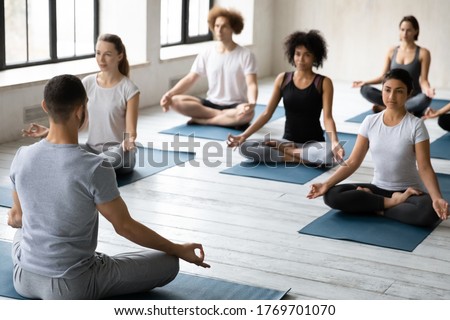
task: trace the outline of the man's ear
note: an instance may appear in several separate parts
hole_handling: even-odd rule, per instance
[[[77,107],[76,111],[76,115],[78,119],[80,119],[84,118],[85,114],[84,116],[85,110],[83,109],[85,109],[84,105],[79,105],[81,106]]]
[[[48,110],[45,100],[42,100],[41,102],[41,106],[44,111],[44,112],[48,114]]]

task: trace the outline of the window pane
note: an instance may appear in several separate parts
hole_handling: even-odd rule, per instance
[[[189,24],[188,29],[189,27],[188,33],[189,37],[193,37],[203,35],[207,35],[209,30],[208,29],[207,18],[210,7],[209,8],[210,2],[209,0],[189,0]]]
[[[56,0],[57,22],[57,46],[58,58],[67,57],[71,57],[75,55],[75,27],[74,13],[75,7],[74,0]]]
[[[29,61],[33,61],[46,60],[50,58],[49,35],[49,0],[33,0],[28,2],[28,37]]]
[[[26,25],[26,4],[25,0],[20,1],[18,0],[5,0],[5,41],[5,61],[7,65],[12,64],[27,62]]]
[[[94,52],[94,5],[93,0],[77,0],[75,3],[76,30],[75,43],[75,52],[77,56],[81,55],[90,54]]]
[[[182,26],[182,0],[161,0],[161,44],[163,45],[180,42],[182,38],[181,34]]]

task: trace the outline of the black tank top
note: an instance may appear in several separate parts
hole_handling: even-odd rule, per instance
[[[295,86],[293,79],[293,72],[285,73],[285,78],[281,90],[286,114],[285,129],[283,138],[298,143],[304,143],[310,141],[325,141],[323,130],[320,123],[320,117],[322,110],[322,84],[324,76],[317,74],[310,86],[304,89],[300,89]]]

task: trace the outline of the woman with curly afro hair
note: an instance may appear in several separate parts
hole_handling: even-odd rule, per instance
[[[338,140],[335,123],[332,114],[333,86],[331,79],[325,76],[315,73],[312,68],[320,68],[327,56],[327,44],[318,30],[312,30],[308,32],[294,32],[287,37],[284,44],[284,50],[287,60],[295,67],[295,71],[279,73],[275,81],[272,95],[265,110],[251,126],[244,132],[237,136],[229,135],[227,144],[231,147],[240,146],[241,154],[255,162],[295,162],[319,166],[332,165],[335,161],[342,162],[344,151]],[[245,141],[269,121],[282,97],[286,114],[285,128],[283,138],[279,140],[271,139]],[[320,121],[322,110],[325,129],[327,133],[328,143],[326,141]]]

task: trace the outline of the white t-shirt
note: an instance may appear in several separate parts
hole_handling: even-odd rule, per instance
[[[106,142],[110,146],[121,143],[124,139],[124,134],[126,130],[126,123],[125,119],[127,102],[134,96],[139,93],[138,87],[127,77],[123,77],[121,81],[111,88],[104,88],[98,85],[97,80],[97,74],[86,76],[82,81],[87,93],[88,99],[88,103],[89,125],[87,143],[91,148],[99,152],[103,152],[103,146]]]
[[[394,126],[386,126],[383,121],[384,112],[373,115],[367,116],[360,127],[359,134],[365,137],[369,140],[369,147],[374,165],[374,175],[372,183],[380,188],[393,191],[404,190],[410,187],[418,188],[423,190],[423,186],[417,170],[414,145],[430,138],[428,132],[422,120],[409,113],[407,113],[400,123]]]
[[[257,70],[256,65],[256,60],[254,54],[248,49],[238,45],[233,51],[225,53],[218,53],[216,46],[211,47],[204,52],[198,55],[191,68],[191,72],[197,73],[201,76],[206,76],[208,81],[208,86],[207,99],[216,104],[221,105],[228,105],[238,103],[242,103],[247,101],[247,87],[245,77],[250,74],[256,74]]]

